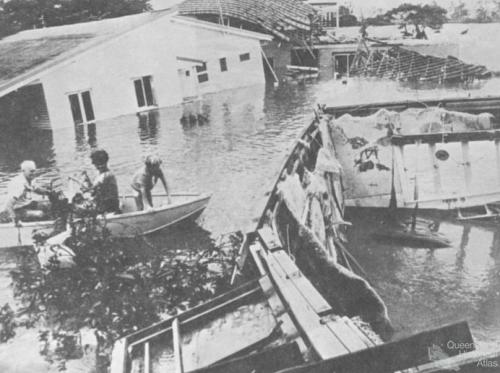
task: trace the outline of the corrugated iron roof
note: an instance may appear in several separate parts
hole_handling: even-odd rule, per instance
[[[316,13],[315,9],[311,6],[299,0],[186,0],[178,6],[179,14],[189,16],[222,16],[236,19],[253,24],[274,35],[281,39],[290,40],[290,33],[297,31],[311,31],[311,17],[315,17]]]

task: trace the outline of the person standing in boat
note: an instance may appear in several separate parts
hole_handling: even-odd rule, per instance
[[[131,186],[135,193],[135,198],[138,212],[145,209],[143,208],[152,209],[153,207],[152,196],[151,192],[159,178],[160,179],[164,187],[170,205],[171,201],[168,185],[161,167],[162,162],[161,158],[155,155],[148,155],[146,158],[143,166],[134,174]]]
[[[48,195],[49,191],[44,188],[34,186],[31,182],[35,179],[36,166],[35,162],[30,160],[25,160],[20,164],[21,173],[11,180],[8,186],[7,200],[4,209],[0,217],[2,221],[14,221],[18,226],[21,220],[38,220],[43,219],[46,213],[42,206],[39,202],[32,200],[32,193],[43,195]]]
[[[108,165],[109,157],[107,152],[101,149],[97,149],[92,152],[90,156],[92,163],[99,173],[95,179],[92,182],[85,171],[82,173],[85,179],[83,183],[83,191],[90,191],[95,205],[96,211],[101,214],[104,213],[120,213],[118,188],[116,179],[113,173],[109,170]]]

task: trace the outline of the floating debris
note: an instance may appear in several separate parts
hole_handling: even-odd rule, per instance
[[[477,79],[485,79],[489,78],[493,75],[485,66],[479,65],[468,64],[452,56],[444,58],[428,55],[423,55],[419,53],[400,46],[393,46],[386,44],[390,48],[386,50],[369,48],[364,40],[361,40],[351,68],[351,74],[365,76],[387,78],[403,81],[423,81],[437,82],[441,84],[448,82],[471,82]]]

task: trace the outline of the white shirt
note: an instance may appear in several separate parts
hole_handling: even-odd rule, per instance
[[[25,206],[32,201],[32,191],[33,189],[30,181],[27,180],[25,176],[22,173],[17,176],[11,180],[8,186],[7,199],[5,206],[5,210],[17,209]]]

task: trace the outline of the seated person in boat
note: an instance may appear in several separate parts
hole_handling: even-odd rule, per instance
[[[145,209],[143,208],[152,209],[153,207],[152,196],[151,192],[159,178],[160,179],[166,192],[169,205],[171,202],[169,188],[161,168],[162,160],[158,156],[152,155],[146,156],[146,158],[143,166],[134,174],[131,186],[135,193],[135,198],[138,212]]]
[[[84,170],[83,174],[85,178],[83,185],[82,191],[90,191],[96,211],[100,214],[105,213],[120,213],[118,188],[116,179],[113,173],[109,170],[108,165],[109,156],[105,150],[97,149],[92,152],[90,157],[93,164],[99,172],[97,176],[92,182],[86,172]]]
[[[19,226],[19,221],[26,220],[41,220],[45,218],[47,214],[44,204],[39,201],[32,200],[32,193],[43,195],[48,195],[49,191],[43,188],[34,186],[32,183],[35,177],[36,165],[32,160],[26,160],[21,163],[21,173],[11,180],[8,186],[7,200],[2,215],[1,220],[6,221],[13,221]]]

